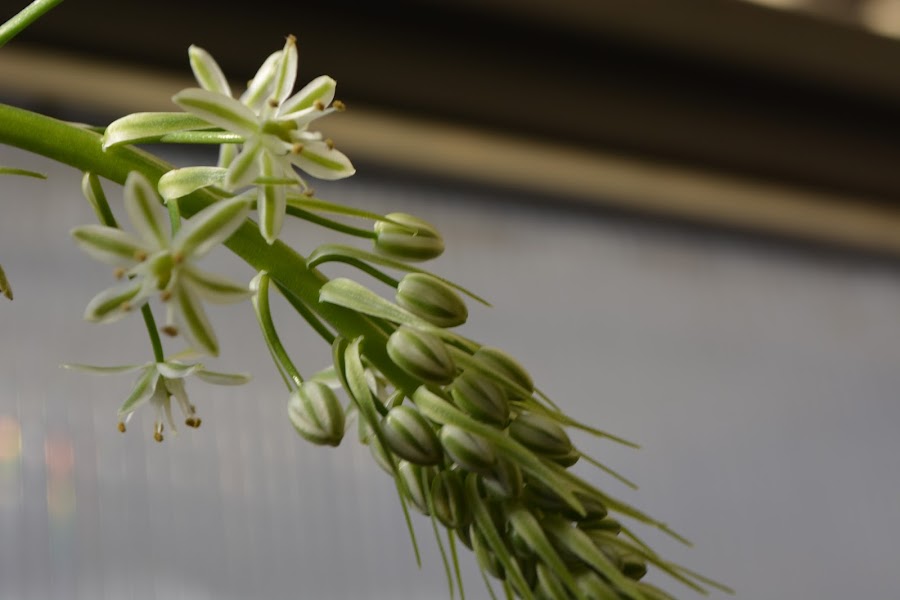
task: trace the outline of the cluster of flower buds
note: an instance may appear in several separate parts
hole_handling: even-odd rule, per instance
[[[531,375],[518,361],[500,349],[481,345],[448,329],[465,323],[468,312],[456,285],[409,266],[409,273],[397,282],[393,304],[351,280],[333,279],[322,288],[321,300],[363,313],[389,333],[383,347],[393,369],[377,369],[371,359],[377,339],[336,340],[334,368],[360,415],[360,440],[368,445],[377,463],[394,478],[403,502],[442,525],[473,552],[483,572],[503,581],[506,588],[521,598],[552,599],[608,599],[657,600],[671,596],[641,581],[650,563],[695,589],[708,582],[660,558],[609,513],[614,512],[666,530],[664,525],[594,487],[568,469],[583,458],[566,431],[573,426],[604,436],[561,412],[536,389]],[[407,214],[392,214],[376,224],[375,249],[395,260],[424,260],[439,255],[444,246],[435,227]],[[322,400],[317,413],[329,414],[324,405],[339,406]],[[591,457],[584,459],[605,469]]]

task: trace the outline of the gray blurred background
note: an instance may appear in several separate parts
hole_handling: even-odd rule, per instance
[[[170,109],[170,94],[190,84],[186,45],[204,45],[239,82],[291,32],[300,38],[301,81],[330,72],[350,110],[322,124],[359,169],[353,179],[316,187],[325,198],[380,212],[412,212],[438,225],[449,246],[434,268],[493,301],[492,310],[475,306],[462,333],[515,353],[549,394],[575,417],[643,444],[639,452],[573,433],[576,443],[639,483],[636,493],[585,465],[578,471],[694,540],[692,549],[645,530],[664,555],[735,587],[739,599],[897,598],[900,542],[900,437],[900,211],[898,42],[896,2],[766,2],[796,12],[730,0],[599,2],[433,2],[299,7],[259,0],[253,14],[212,14],[204,3],[123,3],[69,0],[0,52],[0,99],[68,119],[101,124],[130,111]],[[242,389],[188,384],[204,426],[152,442],[152,414],[138,413],[124,436],[116,430],[116,409],[131,388],[132,375],[98,377],[60,370],[61,362],[140,363],[151,357],[139,320],[98,327],[80,319],[87,301],[111,281],[110,272],[75,249],[67,231],[95,219],[79,192],[80,173],[2,146],[0,164],[43,171],[49,180],[5,178],[0,203],[0,258],[17,296],[0,309],[0,599],[259,599],[448,598],[443,571],[426,518],[415,517],[424,566],[417,570],[392,483],[351,434],[337,450],[311,446],[296,435],[286,418],[286,393],[264,348],[249,304],[210,309],[223,351],[208,367],[255,374]],[[330,350],[276,301],[288,349],[307,373],[327,365]],[[290,223],[285,234],[304,253],[336,237],[305,223]],[[178,166],[212,161],[204,149],[156,148]],[[251,269],[223,251],[203,265],[249,280]],[[468,598],[487,598],[472,555],[462,554]],[[652,571],[647,579],[686,599],[696,595]],[[106,187],[116,209],[119,189]]]

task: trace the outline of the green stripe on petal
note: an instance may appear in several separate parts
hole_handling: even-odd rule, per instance
[[[327,75],[323,75],[316,78],[283,103],[278,114],[288,117],[290,113],[302,110],[313,106],[316,101],[320,101],[325,106],[330,105],[335,95],[336,81]]]
[[[135,264],[141,256],[147,256],[151,251],[132,234],[119,229],[98,225],[86,225],[74,228],[71,233],[77,245],[92,257],[104,263],[119,267],[129,267]]]
[[[250,210],[251,200],[247,194],[219,201],[198,212],[182,226],[172,243],[173,253],[185,256],[199,257],[207,253],[214,247],[226,240],[240,227]]]
[[[176,94],[171,100],[186,111],[206,121],[210,124],[241,135],[246,138],[251,137],[257,133],[259,129],[257,117],[249,108],[233,98],[199,88],[188,88]]]
[[[317,141],[305,142],[302,152],[290,155],[291,162],[310,175],[325,180],[335,180],[349,177],[355,173],[355,169],[348,158],[341,152],[328,146],[325,142]]]
[[[231,162],[228,168],[224,182],[226,189],[233,191],[250,184],[256,179],[260,172],[258,159],[261,151],[262,142],[258,139],[252,139],[245,144],[241,151]]]
[[[218,64],[215,60],[206,50],[195,45],[191,45],[189,49],[189,59],[192,70],[197,81],[204,89],[214,92],[226,95],[231,96],[231,90],[227,80]]]
[[[210,186],[223,186],[227,170],[225,168],[205,166],[196,166],[174,169],[164,174],[160,179],[158,185],[158,190],[163,199],[167,201],[185,196],[199,189]],[[233,145],[227,145],[228,148],[233,148]]]
[[[217,304],[228,304],[242,301],[250,297],[251,293],[247,285],[242,285],[225,278],[187,265],[182,271],[182,277],[189,280],[191,284],[203,300]]]
[[[258,196],[257,209],[261,234],[268,244],[274,243],[281,231],[285,216],[286,204],[286,188],[282,185],[263,185],[258,188]],[[277,176],[274,162],[268,153],[263,153],[260,158],[262,176],[268,178]]]
[[[137,143],[156,140],[164,135],[184,131],[190,131],[209,128],[211,124],[197,115],[173,112],[144,112],[131,114],[116,120],[106,128],[103,138],[103,150],[119,145],[129,143]]]
[[[79,363],[66,363],[59,366],[65,369],[78,371],[101,375],[117,374],[122,373],[133,372],[148,366],[147,364],[131,365],[101,366],[81,364]]]
[[[251,380],[251,375],[246,373],[226,373],[210,371],[201,369],[195,372],[196,377],[208,383],[219,385],[241,385],[245,384]]]
[[[87,321],[100,322],[112,322],[121,318],[131,311],[140,306],[146,298],[146,295],[141,294],[143,283],[141,279],[134,279],[106,289],[95,296],[88,304],[85,310],[84,317]]]
[[[296,47],[296,39],[292,36],[288,36],[286,43],[281,56],[278,62],[275,77],[273,83],[272,97],[279,105],[290,96],[295,84],[296,75],[298,64],[298,53]]]
[[[127,178],[124,190],[124,205],[133,227],[143,240],[157,249],[162,249],[168,247],[169,239],[165,214],[160,205],[159,197],[153,187],[144,176],[136,171],[131,171]]]
[[[132,412],[151,397],[155,391],[159,377],[155,368],[151,365],[138,379],[131,393],[121,406],[118,412],[119,416],[122,417]]]
[[[259,112],[265,104],[268,99],[279,60],[280,60],[282,53],[281,49],[270,55],[261,66],[251,81],[247,90],[240,96],[240,101],[255,111]]]
[[[176,288],[176,296],[173,300],[177,303],[177,312],[179,319],[184,327],[186,337],[199,349],[213,356],[218,356],[218,342],[198,295],[187,285],[181,285]]]

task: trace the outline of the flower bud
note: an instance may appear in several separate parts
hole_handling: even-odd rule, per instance
[[[607,515],[607,508],[595,497],[576,490],[574,494],[586,511],[586,515],[580,515],[565,502],[554,490],[535,480],[529,480],[525,489],[526,502],[549,513],[558,513],[569,519],[577,521],[596,521]]]
[[[420,466],[404,460],[401,460],[398,465],[398,471],[402,482],[404,493],[406,497],[416,509],[424,515],[428,516],[430,513],[428,509],[427,494],[425,484],[430,486],[435,475],[433,469]]]
[[[570,454],[573,449],[570,439],[564,430],[551,418],[536,413],[522,413],[511,423],[508,430],[511,437],[534,452],[544,455],[564,457]]]
[[[419,218],[403,213],[392,213],[385,216],[393,222],[383,221],[377,221],[374,225],[375,238],[374,243],[375,248],[381,252],[392,257],[412,261],[422,261],[435,258],[443,253],[444,245],[441,235],[433,225]]]
[[[406,372],[423,381],[440,384],[449,383],[455,375],[455,366],[449,352],[443,342],[435,335],[404,325],[399,327],[390,337],[387,344],[387,352],[392,361]]]
[[[497,462],[496,454],[488,441],[481,437],[470,433],[456,426],[447,424],[443,426],[440,433],[440,440],[444,448],[454,462],[462,468],[472,472],[487,475],[491,474]]]
[[[472,545],[477,561],[482,570],[501,580],[505,578],[505,570],[501,562],[490,548],[477,528],[473,525],[470,529],[470,533]]]
[[[510,499],[518,497],[522,494],[523,486],[523,478],[521,470],[518,465],[502,457],[498,457],[498,460],[492,473],[482,478],[482,484],[486,491],[496,497],[502,499]]]
[[[581,456],[581,453],[573,447],[568,454],[560,456],[546,456],[551,460],[557,464],[567,469],[577,463]]]
[[[464,528],[471,523],[472,515],[465,501],[462,474],[456,470],[445,470],[435,475],[431,489],[434,512],[434,516],[443,524],[449,528],[456,529]]]
[[[439,440],[431,423],[414,408],[409,405],[401,405],[392,408],[384,419],[383,428],[384,437],[391,451],[402,458],[419,465],[430,465],[437,464],[441,459],[443,454]]]
[[[476,351],[473,357],[477,362],[480,370],[493,372],[505,378],[531,394],[534,390],[534,384],[530,375],[519,362],[505,352],[496,348],[485,346]],[[509,390],[512,396],[520,395],[519,390]]]
[[[394,473],[393,466],[394,462],[394,458],[390,456],[383,446],[374,435],[369,439],[368,444],[371,455],[380,468],[393,477]]]
[[[577,523],[577,527],[590,536],[601,535],[605,534],[614,536],[619,534],[622,529],[621,523],[615,519],[610,517],[601,517],[599,518],[585,519]]]
[[[591,570],[587,569],[580,572],[574,573],[576,585],[584,596],[593,600],[620,600],[621,597],[618,592],[602,579],[601,577]]]
[[[510,416],[510,409],[506,392],[486,376],[476,371],[468,370],[459,375],[454,381],[450,389],[451,396],[458,407],[477,420],[496,426],[501,429],[507,426]]]
[[[398,304],[412,313],[437,326],[447,328],[453,327],[463,324],[467,320],[468,312],[465,304],[461,297],[449,286],[435,277],[424,273],[409,273],[398,283],[396,298]]]
[[[629,578],[638,581],[646,575],[647,571],[647,565],[643,558],[636,554],[632,553],[622,553],[621,556],[622,565],[621,570],[624,575]]]
[[[315,444],[335,446],[339,445],[344,435],[345,417],[343,409],[334,391],[325,384],[315,381],[307,381],[291,394],[288,404],[288,415],[294,427],[303,438]]]

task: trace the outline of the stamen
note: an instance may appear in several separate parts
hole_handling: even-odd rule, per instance
[[[123,312],[129,312],[134,309],[133,308],[132,304],[130,302],[126,301],[121,303],[120,308]]]
[[[268,101],[268,105],[272,108],[276,108],[280,105],[279,104],[278,100],[274,98],[270,98]]]
[[[201,423],[201,419],[192,415],[191,417],[186,418],[185,423],[188,426],[194,428],[199,428]]]
[[[325,109],[325,105],[321,100],[317,100],[314,102],[314,106],[317,110],[322,111]]]
[[[331,138],[326,138],[324,141],[329,150],[333,150],[335,146],[333,140],[329,139]]]
[[[115,278],[115,279],[119,280],[125,277],[125,269],[121,267],[118,267],[114,269],[113,274]]]
[[[147,257],[147,253],[141,250],[136,250],[133,256],[136,261],[141,262],[145,261]]]
[[[292,34],[288,34],[287,38],[286,36],[286,41],[287,43],[292,45],[296,44],[296,42],[297,38]]]
[[[332,102],[332,106],[336,111],[340,112],[346,110],[346,106],[345,103],[340,100],[335,100]]]
[[[295,155],[297,155],[301,154],[304,149],[304,144],[297,142],[292,145],[291,149],[291,153]]]
[[[169,290],[163,290],[160,295],[160,300],[165,303],[169,301],[172,297],[172,292]]]
[[[312,197],[315,195],[315,191],[313,188],[309,187],[303,191],[303,195],[307,196],[308,197]]]
[[[118,430],[122,433],[126,433],[126,426],[124,422],[120,421],[117,426]]]
[[[184,256],[181,252],[177,252],[172,255],[173,262],[177,265],[181,264],[184,260]]]
[[[155,424],[154,439],[157,442],[161,442],[164,440],[163,431],[164,427],[161,421],[157,421]]]
[[[171,337],[176,337],[179,332],[177,327],[173,325],[165,325],[159,329],[165,334]]]

